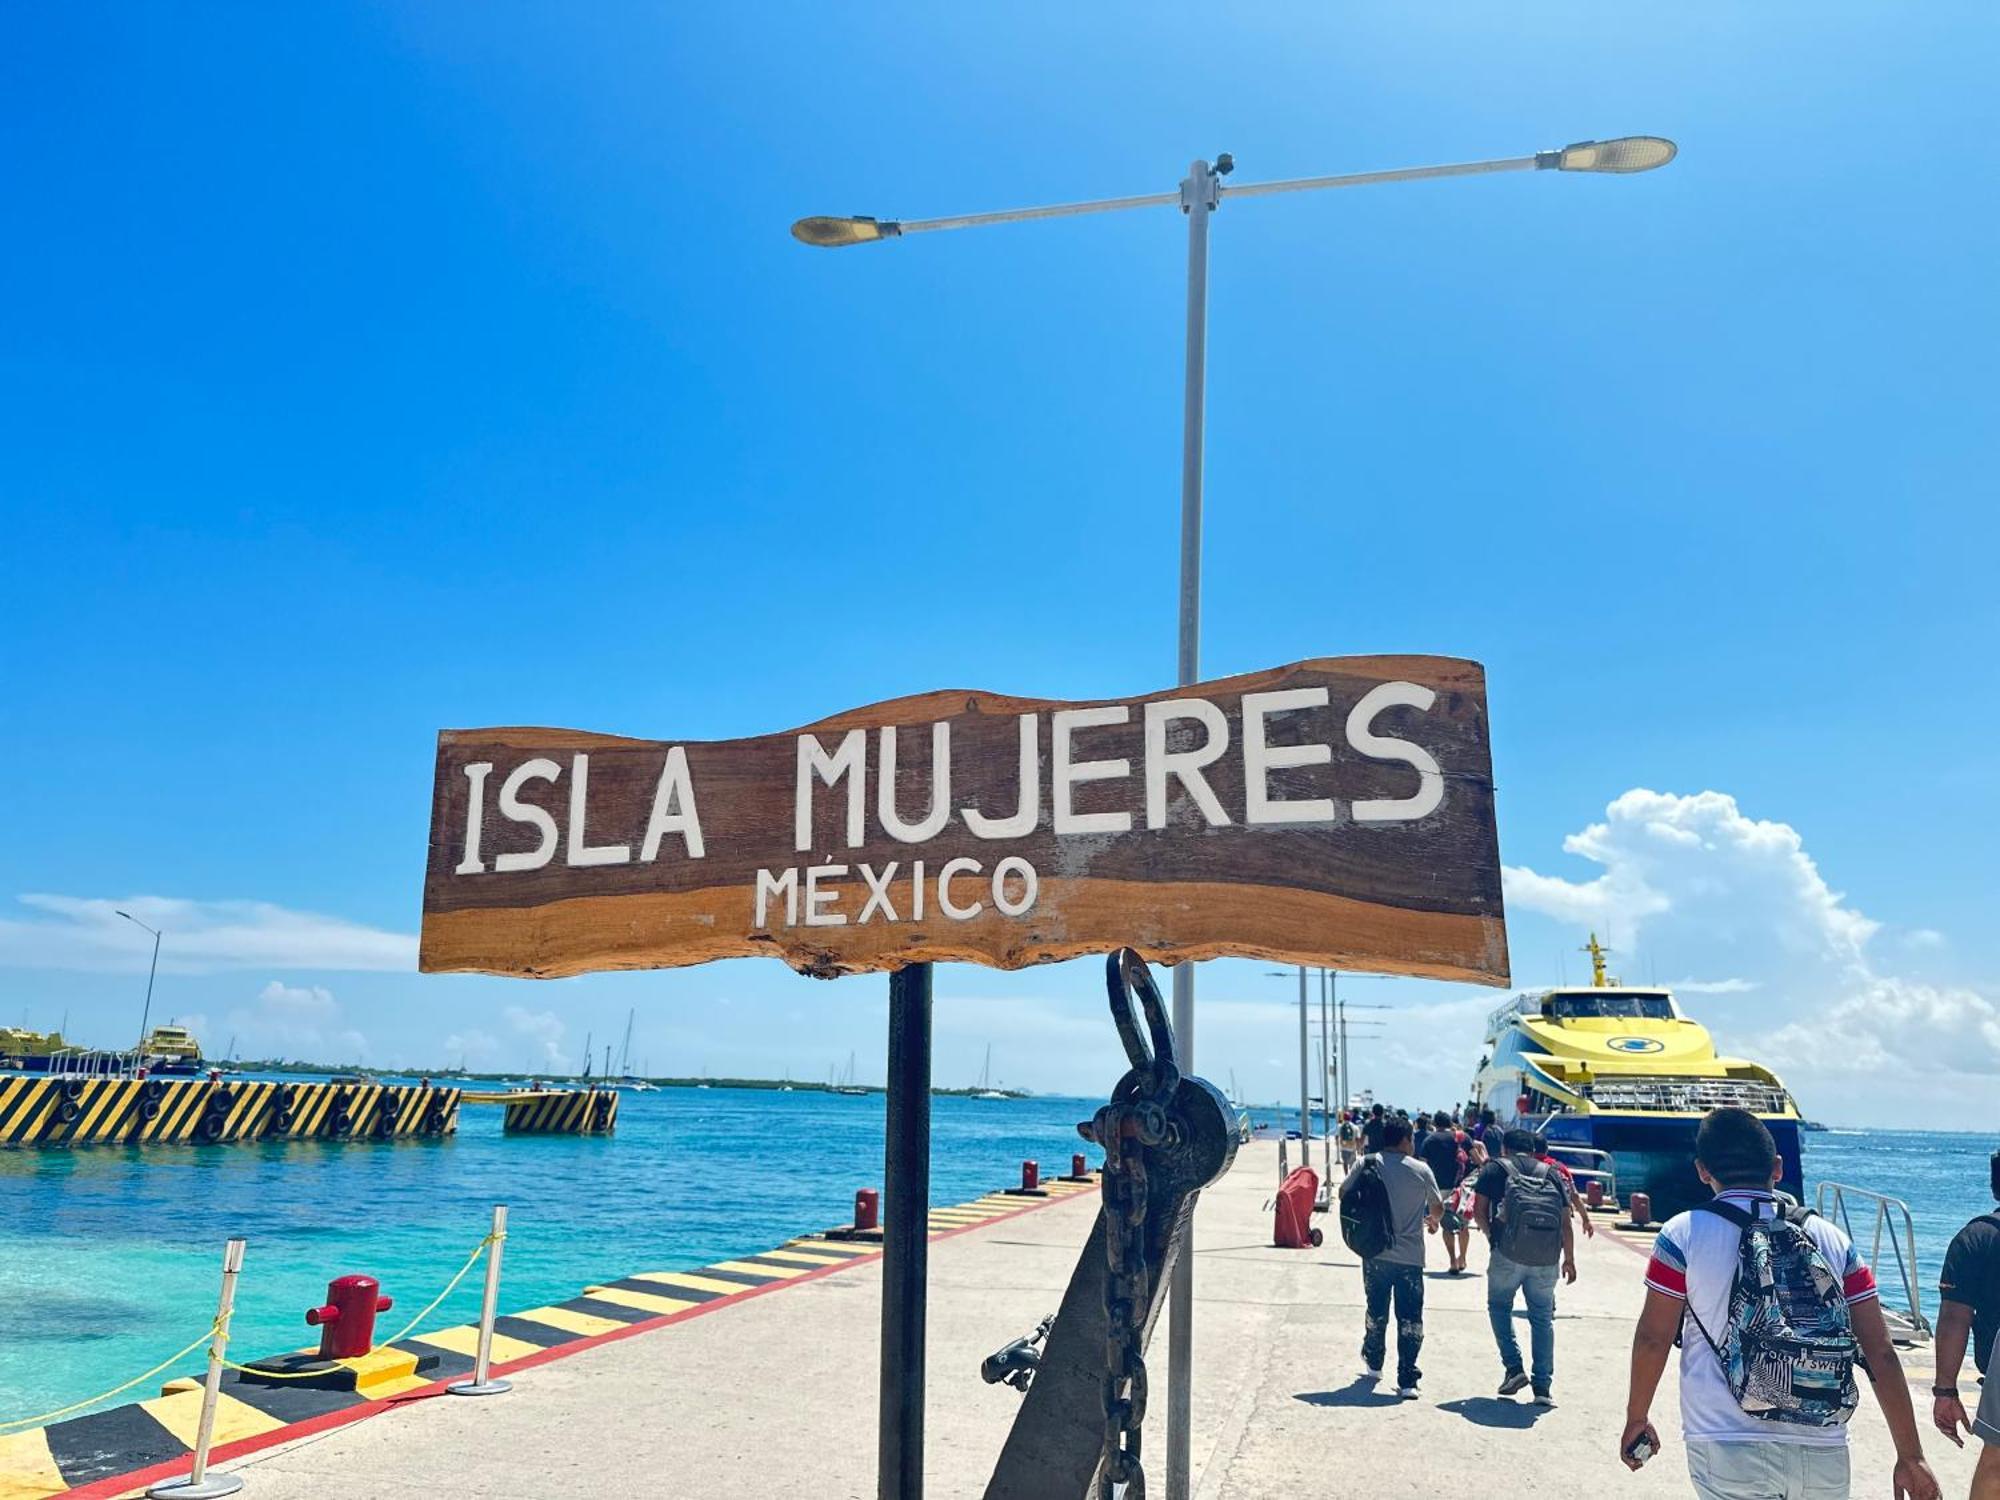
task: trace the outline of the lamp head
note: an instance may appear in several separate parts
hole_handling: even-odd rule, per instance
[[[901,235],[901,225],[896,221],[882,221],[866,216],[811,216],[796,221],[791,228],[792,235],[801,242],[814,247],[836,248],[882,240]]]
[[[1619,174],[1642,172],[1666,165],[1677,155],[1677,146],[1665,137],[1633,136],[1604,141],[1577,142],[1556,150],[1537,153],[1535,160],[1538,169]]]

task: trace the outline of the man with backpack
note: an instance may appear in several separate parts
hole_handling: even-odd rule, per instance
[[[1489,1239],[1488,1312],[1504,1371],[1498,1394],[1512,1396],[1530,1383],[1512,1324],[1517,1295],[1525,1300],[1530,1327],[1533,1400],[1539,1406],[1553,1406],[1555,1288],[1558,1270],[1569,1283],[1577,1280],[1569,1189],[1561,1174],[1539,1160],[1537,1136],[1530,1129],[1510,1128],[1499,1139],[1505,1155],[1489,1162],[1475,1181],[1475,1221]]]
[[[1963,1447],[1962,1429],[1981,1438],[1985,1445],[1975,1479],[1972,1500],[2000,1500],[2000,1211],[1975,1217],[1950,1241],[1940,1277],[1941,1310],[1936,1333],[1937,1385],[1933,1388],[1935,1425],[1955,1444]],[[1957,1384],[1969,1341],[1985,1386],[1976,1417],[1969,1418]],[[2000,1150],[1989,1160],[1990,1188],[1995,1201],[2000,1201]]]
[[[1412,1157],[1412,1130],[1407,1120],[1388,1118],[1382,1129],[1383,1152],[1364,1156],[1339,1186],[1342,1236],[1349,1248],[1361,1257],[1366,1308],[1362,1354],[1365,1378],[1379,1380],[1386,1355],[1387,1329],[1392,1301],[1397,1325],[1397,1396],[1408,1401],[1418,1398],[1421,1373],[1417,1361],[1423,1340],[1425,1232],[1436,1228],[1444,1206],[1430,1167]]]
[[[1895,1443],[1894,1489],[1899,1500],[1939,1500],[1939,1484],[1925,1461],[1909,1390],[1879,1306],[1874,1277],[1840,1228],[1772,1191],[1783,1167],[1767,1127],[1746,1109],[1724,1108],[1709,1112],[1696,1135],[1696,1166],[1715,1199],[1668,1221],[1657,1237],[1646,1275],[1647,1297],[1634,1337],[1626,1423],[1620,1438],[1620,1458],[1635,1471],[1662,1446],[1648,1415],[1672,1346],[1681,1342],[1681,1405],[1689,1471],[1697,1494],[1708,1500],[1839,1500],[1850,1494],[1846,1421],[1859,1404],[1855,1367],[1868,1373]]]

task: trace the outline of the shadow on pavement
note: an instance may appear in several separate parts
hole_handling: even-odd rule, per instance
[[[1441,1403],[1438,1410],[1454,1413],[1477,1425],[1492,1428],[1521,1430],[1531,1428],[1550,1408],[1498,1397],[1472,1397]]]
[[[1329,1407],[1381,1407],[1402,1405],[1402,1401],[1396,1396],[1393,1384],[1385,1380],[1380,1382],[1357,1377],[1350,1385],[1340,1390],[1297,1393],[1294,1398],[1308,1404]]]

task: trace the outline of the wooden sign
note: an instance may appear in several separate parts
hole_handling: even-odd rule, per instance
[[[534,727],[447,731],[439,739],[421,944],[422,969],[549,977],[768,953],[821,977],[943,959],[1014,968],[1131,945],[1156,962],[1224,955],[1500,984],[1508,980],[1483,672],[1475,663],[1431,656],[1322,659],[1139,697],[1072,704],[961,691],[929,693],[840,714],[795,732],[718,743],[636,739]]]

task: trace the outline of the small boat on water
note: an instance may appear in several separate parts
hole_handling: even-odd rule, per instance
[[[1718,1054],[1708,1030],[1685,1015],[1666,988],[1624,986],[1607,974],[1605,951],[1593,934],[1586,949],[1594,961],[1592,986],[1524,992],[1492,1013],[1472,1094],[1475,1106],[1492,1108],[1502,1125],[1523,1125],[1543,1132],[1553,1146],[1607,1154],[1621,1200],[1637,1190],[1650,1194],[1655,1218],[1664,1218],[1710,1197],[1694,1171],[1694,1135],[1706,1111],[1726,1105],[1750,1109],[1770,1128],[1784,1165],[1779,1187],[1796,1197],[1802,1193],[1802,1115],[1778,1075],[1757,1062]],[[1571,1165],[1598,1164],[1593,1159],[1573,1159]]]
[[[855,1083],[856,1055],[852,1050],[845,1068],[837,1080],[830,1085],[831,1093],[848,1096],[865,1096],[869,1091]]]
[[[990,1082],[992,1051],[990,1042],[986,1047],[985,1061],[981,1076],[972,1097],[985,1100],[1007,1100],[1014,1097],[1006,1093],[992,1088]]]

